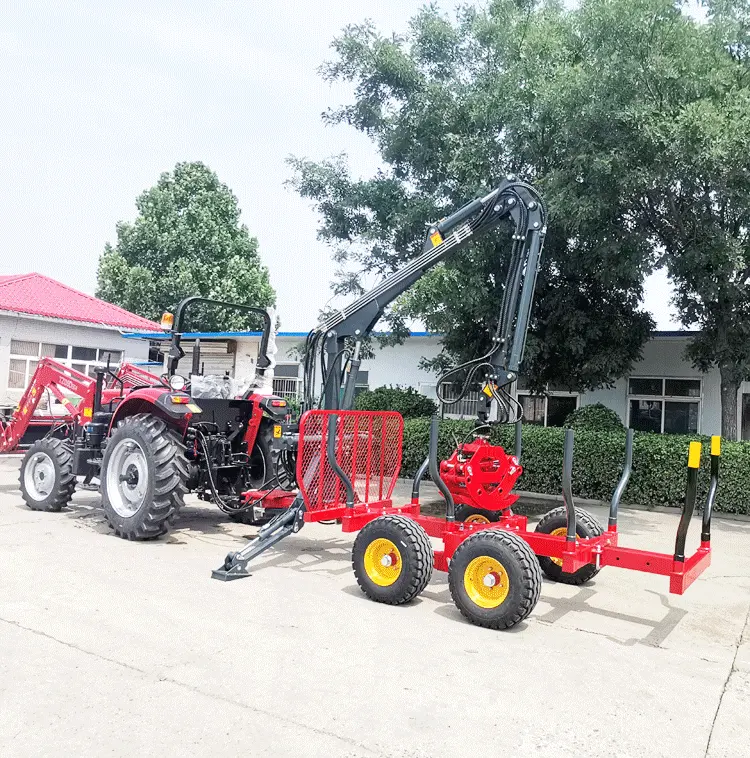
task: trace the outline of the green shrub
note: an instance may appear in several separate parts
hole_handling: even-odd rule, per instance
[[[406,419],[429,417],[436,413],[437,409],[436,403],[413,388],[389,387],[382,386],[371,391],[365,391],[359,394],[355,401],[355,409],[360,410],[382,411],[387,410],[397,411]]]
[[[620,431],[624,429],[624,425],[616,412],[600,403],[583,406],[570,413],[566,419],[564,426],[578,430],[607,431]]]
[[[689,441],[699,438],[703,443],[703,456],[699,478],[698,504],[704,503],[709,482],[710,437],[637,433],[634,437],[633,471],[622,502],[651,506],[681,506],[685,490]],[[578,430],[575,435],[575,447],[573,469],[573,491],[579,497],[609,501],[622,471],[626,436],[625,431],[604,431]],[[525,470],[519,481],[517,489],[545,494],[561,494],[564,429],[523,425],[521,464]],[[750,443],[723,441],[721,468],[715,511],[750,514]],[[412,477],[427,454],[429,437],[429,418],[405,421],[402,476]],[[442,460],[455,448],[456,442],[466,438],[471,432],[472,422],[444,420],[440,423],[439,454]],[[514,428],[510,425],[499,425],[492,428],[491,443],[500,445],[510,452],[514,450]]]

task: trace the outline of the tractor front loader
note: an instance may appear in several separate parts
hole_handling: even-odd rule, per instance
[[[96,371],[96,380],[50,359],[42,359],[11,421],[0,426],[0,452],[13,449],[22,436],[43,393],[52,392],[68,409],[66,424],[32,445],[22,460],[20,476],[21,495],[29,507],[36,510],[59,511],[71,501],[77,481],[98,480],[105,516],[117,535],[131,540],[151,539],[167,532],[189,491],[214,504],[231,517],[248,523],[263,523],[270,511],[287,503],[275,496],[293,483],[283,455],[273,449],[274,434],[280,435],[279,423],[287,414],[286,400],[258,392],[252,382],[241,385],[230,377],[204,377],[200,372],[200,346],[194,349],[192,370],[188,377],[176,373],[184,353],[180,345],[186,313],[195,305],[247,311],[263,319],[264,328],[257,365],[261,373],[271,365],[268,350],[271,322],[269,314],[262,309],[192,297],[179,304],[173,322],[167,372],[160,377],[126,363],[115,373],[106,368]],[[266,498],[247,500],[246,491],[263,489]],[[80,398],[76,404],[66,396],[71,393]]]

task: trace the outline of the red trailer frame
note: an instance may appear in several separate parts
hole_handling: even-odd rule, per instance
[[[720,437],[711,438],[711,483],[703,514],[703,525],[700,546],[686,558],[685,547],[688,527],[694,511],[701,452],[701,442],[691,442],[688,457],[687,488],[673,555],[624,547],[618,545],[617,508],[630,474],[633,438],[632,429],[626,436],[626,463],[611,505],[608,529],[597,537],[578,538],[571,482],[573,446],[573,431],[567,429],[563,473],[563,494],[568,520],[566,534],[548,534],[529,530],[527,516],[513,514],[507,507],[495,523],[468,523],[455,521],[453,500],[447,487],[440,477],[437,462],[437,419],[433,419],[431,434],[431,476],[446,497],[447,515],[441,518],[421,513],[416,479],[412,501],[402,506],[394,506],[391,497],[401,461],[403,421],[398,413],[314,410],[304,413],[300,425],[297,477],[300,489],[291,508],[262,530],[256,539],[242,551],[228,555],[224,567],[213,572],[215,577],[226,580],[247,575],[247,562],[291,532],[299,530],[303,523],[336,520],[345,532],[356,532],[377,519],[389,515],[405,516],[419,524],[430,537],[442,540],[442,549],[433,549],[434,569],[448,572],[451,559],[464,541],[480,532],[501,531],[513,533],[526,542],[536,556],[558,559],[564,573],[571,574],[586,566],[610,566],[668,576],[670,593],[682,594],[711,563],[710,524],[718,481]]]

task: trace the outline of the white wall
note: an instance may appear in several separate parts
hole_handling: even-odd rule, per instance
[[[125,339],[116,329],[80,324],[71,324],[66,322],[33,318],[20,315],[16,316],[0,315],[0,406],[13,406],[20,400],[23,390],[8,388],[10,345],[12,339],[118,350],[123,351],[125,361],[148,361],[148,342],[143,340]]]
[[[717,368],[705,374],[693,368],[692,364],[683,357],[688,341],[688,337],[663,337],[657,336],[648,342],[644,347],[642,360],[633,366],[628,376],[702,379],[701,412],[699,422],[699,433],[709,435],[720,434],[721,427],[720,377]],[[581,405],[601,403],[615,410],[625,424],[627,420],[627,377],[617,380],[613,389],[606,389],[585,393],[581,397]]]

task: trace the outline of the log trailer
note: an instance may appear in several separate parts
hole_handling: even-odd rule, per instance
[[[518,455],[521,409],[507,390],[517,377],[523,354],[546,225],[546,208],[532,186],[508,176],[496,189],[429,227],[422,254],[308,334],[304,360],[304,411],[298,424],[285,427],[276,444],[295,465],[296,491],[276,493],[288,507],[262,528],[243,549],[229,554],[212,576],[223,581],[249,576],[248,562],[310,522],[339,523],[344,532],[358,532],[352,551],[353,574],[364,593],[375,601],[398,605],[414,599],[429,583],[433,570],[447,571],[451,595],[460,612],[473,624],[505,630],[526,619],[539,599],[543,573],[552,580],[577,585],[588,581],[607,565],[669,576],[671,593],[682,594],[710,563],[710,522],[718,484],[720,440],[714,437],[711,449],[711,482],[704,510],[700,548],[689,556],[685,551],[688,527],[694,511],[701,450],[699,441],[690,444],[686,493],[673,555],[639,550],[618,546],[617,509],[631,472],[633,432],[626,434],[626,461],[611,503],[607,530],[590,514],[575,506],[572,491],[573,431],[566,431],[563,473],[563,506],[552,510],[530,532],[525,516],[512,513],[512,488],[522,471],[519,458],[488,442],[489,423],[516,422]],[[428,453],[414,480],[411,503],[395,507],[391,498],[401,463],[403,420],[398,413],[352,411],[361,344],[392,301],[449,254],[496,227],[505,219],[513,224],[512,246],[498,323],[489,352],[442,375],[437,386],[459,376],[464,383],[459,399],[476,383],[483,385],[484,402],[480,409],[473,441],[459,445],[447,461],[438,461],[438,418],[432,420]],[[428,472],[445,500],[446,514],[441,518],[420,513],[420,482]],[[245,492],[249,500],[271,497],[273,492]],[[435,550],[431,538],[440,540],[443,546]],[[498,418],[489,421],[493,404]]]

